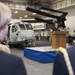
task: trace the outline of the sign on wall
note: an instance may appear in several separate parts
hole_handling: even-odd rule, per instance
[[[32,23],[33,30],[45,29],[46,28],[45,23]]]

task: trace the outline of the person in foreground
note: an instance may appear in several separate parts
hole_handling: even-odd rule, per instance
[[[66,49],[62,48],[57,50],[59,50],[59,52],[57,54],[54,64],[53,69],[53,75],[75,75],[75,45],[73,45],[73,46]]]
[[[14,55],[10,54],[11,53],[9,49],[10,48],[8,48],[5,46],[1,44],[0,45],[0,75],[27,75],[25,67],[23,62],[21,58]],[[8,7],[2,3],[0,1],[0,44],[2,42],[7,35],[8,29],[8,23],[10,22],[11,18],[11,10],[8,8],[10,7]]]

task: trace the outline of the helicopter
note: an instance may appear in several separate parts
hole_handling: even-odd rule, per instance
[[[31,24],[27,22],[17,22],[10,24],[8,28],[8,31],[7,42],[9,45],[12,44],[19,44],[24,46],[28,46],[32,45],[35,40],[36,40],[34,32]]]

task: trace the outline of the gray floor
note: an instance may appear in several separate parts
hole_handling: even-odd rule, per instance
[[[52,75],[53,63],[40,63],[29,59],[25,57],[24,56],[24,51],[23,53],[24,50],[23,49],[15,48],[11,48],[11,50],[12,54],[16,55],[22,58],[26,67],[27,71],[27,74],[30,75]]]
[[[13,48],[15,47],[11,48],[11,50],[12,54],[16,55],[22,58],[26,67],[27,71],[27,74],[30,75],[52,75],[53,65],[53,63],[40,63],[29,59],[25,57],[24,56],[24,51],[23,53],[24,49],[19,47],[22,47],[20,46],[17,47]],[[36,46],[40,47],[41,46],[45,46],[43,47],[47,46],[51,46],[51,42],[47,41],[36,41]]]

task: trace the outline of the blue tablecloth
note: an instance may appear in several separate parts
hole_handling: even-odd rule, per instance
[[[26,48],[24,50],[24,56],[33,60],[43,63],[54,62],[56,55],[56,51],[49,51],[45,52],[34,50]]]

